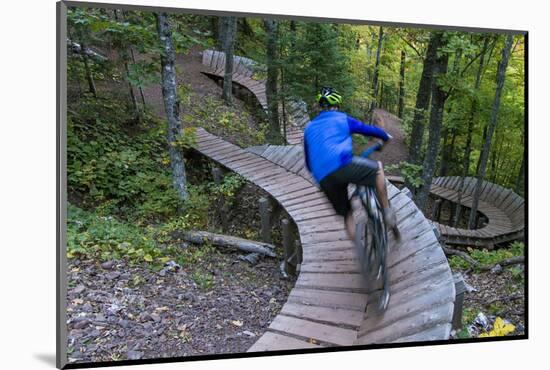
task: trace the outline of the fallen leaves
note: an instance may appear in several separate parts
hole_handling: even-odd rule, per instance
[[[239,320],[233,320],[232,322],[231,320],[231,324],[232,324],[238,327],[242,327],[243,325],[243,321]]]
[[[483,333],[479,335],[479,338],[505,336],[515,331],[515,327],[513,324],[505,322],[502,318],[498,317],[497,317],[494,323],[493,328],[492,330],[487,333]]]

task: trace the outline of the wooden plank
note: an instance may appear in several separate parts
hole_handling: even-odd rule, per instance
[[[391,295],[389,305],[383,315],[369,314],[370,310],[374,310],[376,313],[377,299],[367,304],[367,314],[359,332],[358,337],[364,336],[400,321],[408,321],[410,318],[422,313],[429,313],[432,307],[448,303],[453,303],[455,298],[455,290],[451,280],[446,279],[435,284],[429,282],[423,285],[430,288],[428,289],[419,290],[414,288],[410,293],[407,291],[402,291],[398,294]]]
[[[340,274],[350,274],[348,273],[361,274],[361,269],[358,260],[343,260],[341,261],[305,261],[302,263],[300,273],[321,273],[325,274],[329,273]]]
[[[389,343],[401,337],[410,336],[421,332],[440,324],[446,324],[451,321],[454,306],[453,303],[446,303],[436,307],[432,307],[429,311],[419,313],[419,314],[383,327],[377,331],[371,332],[363,336],[358,337],[356,344]]]
[[[249,352],[258,352],[269,351],[286,350],[297,349],[318,348],[322,347],[318,345],[291,337],[276,333],[266,332],[246,351]]]
[[[304,205],[304,207],[307,201],[315,200],[319,200],[324,201],[327,199],[325,195],[324,194],[320,192],[316,192],[316,193],[306,196],[303,197],[299,199],[292,199],[290,200],[285,202],[285,208],[290,209],[291,206],[297,206]]]
[[[282,202],[284,202],[303,197],[318,192],[316,189],[311,187],[311,183],[309,186],[304,186],[302,183],[300,188],[297,187],[297,183],[296,187],[287,189],[283,188],[277,190],[283,193],[283,195],[277,197]]]
[[[366,290],[364,278],[361,274],[357,273],[344,274],[326,273],[309,273],[301,272],[296,282],[295,286],[305,288],[336,290],[360,292],[365,292]]]
[[[346,249],[336,250],[326,250],[319,248],[307,248],[302,251],[303,259],[303,264],[316,262],[323,261],[343,261],[356,260],[357,256],[357,251],[353,246]]]
[[[452,327],[452,323],[442,323],[429,328],[421,332],[406,336],[398,338],[391,343],[410,343],[415,342],[426,341],[445,340],[449,338]]]
[[[269,329],[280,332],[287,333],[303,337],[304,338],[311,338],[317,341],[324,342],[330,344],[344,346],[353,344],[356,337],[356,331],[354,330],[341,328],[335,326],[322,324],[279,314],[273,321],[269,327]]]
[[[361,324],[363,317],[363,313],[359,311],[340,308],[305,305],[298,303],[288,302],[282,307],[281,314],[302,319],[310,320],[330,325],[343,326],[349,326],[358,328]]]
[[[359,293],[312,289],[296,287],[290,292],[287,302],[299,303],[305,305],[327,307],[339,308],[358,311],[364,314],[367,302],[367,295]]]
[[[339,231],[318,232],[308,233],[301,233],[300,238],[302,243],[321,242],[330,241],[347,240],[349,235],[343,230]]]
[[[318,242],[308,243],[302,243],[302,247],[304,251],[307,249],[321,249],[326,251],[333,250],[342,250],[346,249],[355,248],[354,243],[350,240],[345,240],[343,241]]]

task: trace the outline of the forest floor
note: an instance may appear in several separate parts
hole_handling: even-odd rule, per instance
[[[144,265],[131,266],[123,261],[111,261],[101,264],[94,260],[72,261],[68,267],[67,278],[70,286],[67,299],[69,362],[89,362],[131,359],[192,356],[223,353],[241,353],[246,351],[264,331],[284,303],[293,282],[280,279],[276,261],[272,259],[264,259],[254,266],[238,259],[238,253],[224,253],[215,251],[209,253],[191,265],[164,269],[158,272],[153,271]]]

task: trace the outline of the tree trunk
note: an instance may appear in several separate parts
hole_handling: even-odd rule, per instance
[[[279,71],[277,63],[278,57],[277,43],[278,33],[278,22],[271,19],[267,19],[263,21],[267,36],[266,43],[267,69],[266,94],[268,109],[269,130],[268,137],[268,142],[277,144],[282,142],[281,137],[279,118],[277,82],[279,77]]]
[[[471,104],[468,121],[467,136],[465,144],[462,172],[458,193],[458,199],[453,226],[456,228],[461,217],[462,209],[461,203],[465,178],[469,175],[472,137],[475,120],[478,108],[478,102],[477,93],[479,89],[481,81],[483,69],[484,69],[484,59],[487,52],[489,37],[485,38],[480,58],[479,64],[474,87],[474,93]]]
[[[383,40],[383,27],[379,27],[379,31],[378,42],[375,65],[372,84],[373,98],[370,109],[371,116],[373,111],[377,106],[378,92],[378,84],[379,68],[381,52]]]
[[[402,119],[403,119],[404,110],[405,88],[405,61],[406,55],[404,50],[401,51],[400,74],[399,90],[398,111],[398,117]]]
[[[423,163],[422,184],[416,198],[416,202],[419,208],[425,211],[432,180],[436,167],[436,163],[439,147],[445,102],[447,98],[447,94],[439,83],[439,77],[443,77],[447,73],[448,59],[448,54],[443,52],[436,56],[433,72],[432,87],[432,101],[429,125],[429,136],[425,159]],[[438,45],[444,46],[443,37],[443,33],[437,32],[435,37]]]
[[[524,187],[524,179],[525,167],[524,169],[525,161],[525,149],[524,147],[523,151],[521,163],[520,168],[515,185],[515,191],[518,195],[519,194],[523,193]]]
[[[133,87],[129,80],[130,74],[128,62],[129,59],[127,51],[123,47],[119,54],[122,59],[127,81],[129,92],[130,99],[135,116],[138,123],[141,121],[141,113],[138,104],[136,96],[135,96]],[[119,22],[119,17],[117,9],[114,9],[114,16],[116,21]],[[125,15],[123,10],[122,13],[122,21],[124,21]],[[129,48],[132,53],[133,58],[133,51]],[[133,60],[135,64],[135,59],[133,59]]]
[[[83,62],[85,69],[86,78],[88,83],[89,91],[95,97],[97,97],[97,91],[96,89],[94,80],[89,65],[89,58],[88,56],[85,52],[81,54]],[[84,42],[82,41],[80,42],[82,50],[86,50],[86,46]]]
[[[502,58],[499,64],[497,74],[497,86],[489,124],[487,128],[487,135],[481,152],[479,169],[477,175],[477,180],[473,198],[473,202],[468,224],[469,228],[475,228],[476,218],[482,182],[486,173],[487,162],[491,146],[491,140],[497,124],[497,119],[500,103],[501,94],[503,89],[505,78],[505,74],[509,59],[513,40],[513,35],[508,35],[506,39],[505,45],[502,51]]]
[[[177,81],[175,65],[175,51],[172,38],[172,34],[170,25],[168,21],[168,14],[159,12],[156,16],[160,44],[162,51],[160,56],[161,62],[162,91],[168,126],[167,129],[167,137],[174,187],[176,191],[182,200],[186,200],[188,196],[186,185],[186,175],[184,161],[182,153],[176,144],[178,138],[183,132],[179,114],[179,101],[177,91]]]
[[[425,127],[426,113],[429,108],[433,71],[437,51],[441,43],[441,36],[436,32],[432,32],[423,65],[423,69],[416,98],[415,110],[412,125],[411,137],[410,141],[409,150],[408,162],[418,164],[421,162],[421,151]],[[412,184],[405,184],[412,190]]]
[[[223,85],[223,89],[222,98],[228,105],[232,105],[232,81],[233,71],[234,53],[234,49],[236,33],[237,22],[236,17],[223,17],[226,24],[225,29],[226,34],[225,37],[225,45],[223,45],[225,56],[225,67]]]

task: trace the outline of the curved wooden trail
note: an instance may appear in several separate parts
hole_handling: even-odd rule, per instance
[[[233,77],[233,82],[249,90],[255,97],[266,112],[268,108],[266,93],[266,80],[256,78],[255,71],[259,71],[265,68],[249,58],[238,56],[234,56]],[[286,134],[285,138],[288,144],[292,145],[301,143],[303,136],[303,127],[309,120],[305,103],[301,102],[290,101],[285,108],[288,121],[286,129]],[[202,56],[202,63],[204,67],[203,73],[223,79],[225,72],[225,53],[213,50],[204,50]],[[284,127],[280,129],[284,132]]]
[[[432,223],[439,229],[440,233],[448,244],[491,247],[498,243],[522,239],[524,235],[524,220],[525,214],[524,199],[511,190],[490,182],[483,181],[478,210],[487,217],[488,223],[480,228],[471,230],[451,227],[434,221]],[[434,178],[430,191],[431,195],[454,203],[458,203],[460,184],[460,177],[454,176]],[[464,181],[461,204],[466,207],[471,208],[476,179],[468,176]],[[403,183],[402,177],[393,177],[389,180],[396,183]]]
[[[377,343],[447,339],[450,332],[455,290],[450,268],[429,223],[408,197],[389,183],[388,190],[404,238],[398,245],[390,233],[390,253],[388,257],[392,294],[388,310],[381,316],[375,309],[378,286],[366,286],[360,273],[353,243],[347,239],[342,218],[336,215],[324,195],[309,181],[294,170],[301,165],[292,157],[280,156],[285,165],[276,164],[267,153],[269,146],[259,147],[246,151],[201,129],[197,129],[197,150],[208,157],[249,180],[269,193],[286,211],[297,225],[303,252],[301,270],[295,285],[281,311],[249,351],[261,351]],[[297,152],[296,145],[284,150]],[[273,151],[272,156],[281,155]]]
[[[524,238],[524,199],[511,190],[484,180],[478,210],[486,216],[489,221],[484,227],[472,230],[451,227],[434,221],[429,221],[437,227],[444,241],[448,244],[491,247],[495,244]],[[261,156],[274,163],[286,168],[291,172],[301,176],[313,183],[315,183],[304,164],[302,146],[288,146],[264,145],[246,149]],[[460,186],[460,177],[436,177],[430,189],[431,195],[454,203],[458,202],[458,190]],[[475,182],[475,178],[467,177],[464,182],[464,189],[461,204],[466,207],[471,207]],[[403,184],[402,176],[388,176],[389,182]]]

